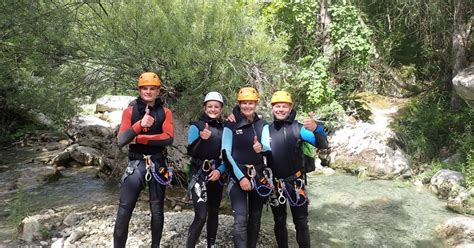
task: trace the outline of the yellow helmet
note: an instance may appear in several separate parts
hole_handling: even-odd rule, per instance
[[[138,82],[138,87],[145,86],[161,86],[161,81],[157,74],[156,74],[152,72],[145,72],[140,75]]]
[[[271,104],[273,104],[281,102],[293,104],[292,98],[290,93],[286,91],[276,91],[272,96],[271,100]]]
[[[259,99],[259,95],[256,89],[252,87],[243,87],[245,88],[241,88],[238,94],[237,99],[239,101],[244,101],[248,100],[252,101],[258,101]]]

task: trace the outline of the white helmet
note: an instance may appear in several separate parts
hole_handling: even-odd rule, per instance
[[[224,105],[223,97],[222,96],[219,92],[214,91],[210,91],[212,92],[207,93],[203,102],[204,103],[208,102],[206,101],[214,100],[219,102],[223,104]]]

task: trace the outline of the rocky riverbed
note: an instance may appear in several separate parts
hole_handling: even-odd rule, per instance
[[[49,209],[40,214],[32,216],[26,219],[22,227],[29,230],[23,230],[21,238],[27,239],[31,237],[37,241],[31,243],[43,246],[60,247],[81,247],[85,246],[102,247],[111,247],[113,243],[113,231],[117,206],[113,205],[106,205],[102,206],[92,206],[88,208],[72,209],[67,207],[59,209]],[[165,212],[165,222],[161,244],[162,247],[185,247],[187,231],[192,221],[194,214],[191,210],[183,210],[181,211]],[[150,224],[151,216],[149,212],[147,202],[143,201],[139,201],[131,219],[129,231],[128,247],[149,247],[151,242]],[[219,227],[216,243],[221,247],[232,247],[232,228],[233,220],[232,216],[226,215],[221,215],[219,219]],[[260,234],[259,247],[271,247],[275,245],[272,233],[267,228],[263,228]],[[205,239],[206,231],[204,227],[198,247],[206,247]]]

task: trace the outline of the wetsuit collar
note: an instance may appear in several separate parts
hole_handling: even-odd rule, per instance
[[[146,104],[139,96],[136,101],[139,113],[143,113],[145,112]],[[157,98],[153,107],[151,106],[149,106],[149,108],[150,110],[155,109],[162,106],[162,100],[159,98]]]
[[[203,112],[199,118],[199,120],[209,124],[209,125],[213,126],[217,126],[222,124],[222,119],[218,118],[210,118],[207,114]]]

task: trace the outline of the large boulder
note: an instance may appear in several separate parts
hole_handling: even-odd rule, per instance
[[[437,233],[443,238],[444,238],[448,247],[474,247],[474,218],[470,217],[457,217],[449,219],[444,223],[439,225],[436,228]]]
[[[398,177],[409,170],[409,161],[408,156],[399,146],[399,140],[396,134],[388,127],[392,120],[392,116],[397,112],[398,108],[394,106],[383,108],[372,107],[372,122],[354,121],[347,120],[344,126],[329,137],[329,141],[331,149],[330,160],[332,163],[331,167],[340,168],[352,172],[363,172],[365,176],[387,179]]]
[[[452,210],[459,213],[464,214],[469,214],[474,215],[474,187],[469,190],[461,189],[457,194],[453,194],[448,198],[447,207]]]
[[[130,103],[131,102],[136,99],[136,97],[130,96],[128,96],[106,95],[96,100],[96,112],[102,113],[103,112],[108,112],[121,111],[127,107]]]
[[[465,182],[464,176],[459,172],[446,169],[442,169],[437,172],[431,179],[430,184],[430,190],[435,194],[443,198],[448,198],[450,195],[455,194],[457,195],[463,188],[462,186]]]
[[[457,74],[452,80],[454,88],[459,96],[472,108],[474,108],[474,64],[472,64],[472,65],[466,68]]]

